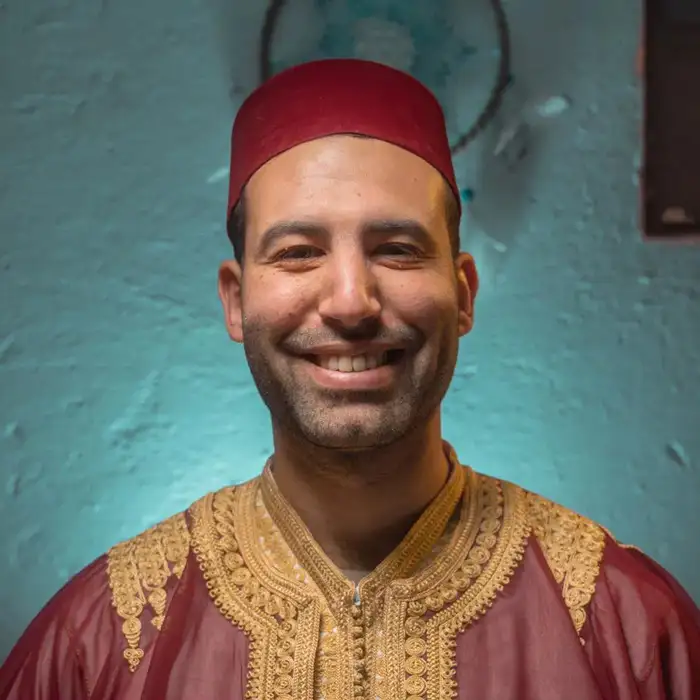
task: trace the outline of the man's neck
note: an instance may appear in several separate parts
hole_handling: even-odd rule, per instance
[[[449,475],[449,463],[442,443],[439,416],[421,430],[413,431],[411,435],[389,446],[360,452],[344,453],[291,443],[276,431],[273,470],[275,481],[282,494],[303,521],[320,547],[339,569],[369,572],[376,568],[399,544],[424,510],[445,485]]]

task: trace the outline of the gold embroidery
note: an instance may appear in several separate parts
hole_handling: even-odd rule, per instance
[[[451,480],[427,512],[424,529],[410,533],[394,555],[359,584],[359,599],[355,599],[355,585],[345,579],[306,535],[284,501],[273,505],[272,525],[258,514],[265,477],[202,499],[192,507],[193,546],[212,598],[223,615],[247,634],[250,642],[250,662],[246,697],[267,700],[345,700],[351,697],[417,700],[429,696],[441,700],[454,698],[455,640],[458,633],[487,611],[516,569],[529,534],[523,491],[458,466]],[[466,487],[469,498],[462,498],[461,513],[438,557],[433,554]],[[431,561],[426,567],[414,558],[415,547]],[[268,503],[277,497],[274,491],[266,493]],[[413,552],[401,551],[408,541]]]
[[[249,655],[247,698],[287,700],[291,698],[308,698],[308,688],[313,686],[313,662],[319,634],[319,606],[296,584],[281,577],[272,577],[259,560],[250,519],[254,522],[255,510],[254,504],[257,485],[255,480],[239,487],[226,489],[197,501],[191,509],[193,521],[193,547],[212,598],[223,615],[249,636]]]
[[[466,525],[459,534],[461,541],[456,549],[464,556],[447,560],[439,583],[430,582],[424,591],[414,590],[406,600],[402,615],[396,610],[396,618],[403,621],[402,643],[394,645],[403,652],[403,686],[396,696],[410,700],[429,697],[444,700],[456,697],[455,659],[456,637],[490,608],[499,592],[507,585],[522,558],[529,533],[522,490],[470,472],[471,496],[462,516]]]
[[[605,545],[605,535],[603,529],[595,523],[569,510],[538,495],[528,493],[527,497],[530,521],[533,533],[539,542],[555,579],[562,587],[562,595],[571,615],[576,631],[580,634],[587,618],[586,609],[593,597]]]
[[[136,670],[144,655],[141,643],[142,624],[140,619],[146,605],[150,605],[153,612],[151,624],[160,631],[164,619],[167,602],[166,585],[171,576],[181,577],[185,567],[189,549],[189,534],[184,514],[179,514],[170,518],[132,539],[117,545],[107,553],[107,572],[112,595],[112,604],[123,621],[122,630],[128,646],[122,653],[132,673]]]
[[[448,700],[456,697],[456,636],[485,614],[516,571],[531,532],[537,537],[579,634],[586,620],[586,607],[593,596],[605,540],[602,528],[564,508],[516,487],[461,467],[450,452],[453,467],[449,481],[396,551],[356,587],[327,558],[276,488],[269,469],[249,483],[206,496],[192,506],[192,546],[212,599],[222,614],[249,638],[249,664],[246,697],[252,700],[346,700],[350,697],[395,700]],[[153,612],[151,623],[160,630],[167,610],[167,583],[171,575],[182,576],[191,540],[182,514],[109,551],[108,568],[113,604],[122,619],[127,646],[123,655],[134,672],[145,655],[141,645],[143,611],[148,604]]]
[[[320,595],[321,610],[320,633],[315,665],[314,696],[325,700],[342,697],[338,684],[339,670],[343,661],[342,650],[337,623],[324,600]],[[317,589],[313,581],[308,574],[301,566],[287,545],[266,508],[262,496],[262,489],[257,489],[255,502],[257,539],[263,555],[269,566],[279,569],[285,576],[301,584]]]
[[[359,587],[362,599],[377,598],[391,581],[411,575],[427,557],[444,532],[447,525],[464,493],[466,479],[464,469],[450,452],[452,467],[447,483],[414,525],[396,550],[379,565],[376,570],[362,580]],[[265,505],[285,541],[301,566],[313,579],[321,593],[328,602],[338,601],[342,604],[349,595],[354,596],[355,588],[318,546],[301,519],[285,500],[276,486],[268,463],[261,478],[261,489]]]
[[[261,478],[261,490],[265,504],[287,547],[297,563],[295,568],[301,567],[308,573],[309,581],[320,595],[323,616],[332,615],[345,641],[346,656],[352,658],[352,666],[330,683],[334,688],[343,689],[337,695],[324,697],[381,697],[384,692],[384,644],[381,625],[370,623],[381,619],[384,596],[387,586],[397,579],[413,575],[414,579],[435,560],[436,550],[465,491],[466,471],[459,463],[453,451],[448,448],[447,455],[451,465],[450,475],[446,484],[411,529],[398,548],[356,587],[335,566],[318,546],[302,521],[280,494],[268,464]],[[316,672],[327,677],[332,671],[320,665]],[[326,659],[324,644],[319,647],[319,660]]]

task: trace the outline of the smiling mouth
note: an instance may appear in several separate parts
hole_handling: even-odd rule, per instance
[[[403,355],[404,351],[400,349],[396,349],[378,353],[368,353],[353,355],[313,355],[307,356],[308,360],[321,367],[326,370],[344,373],[358,373],[397,363]]]

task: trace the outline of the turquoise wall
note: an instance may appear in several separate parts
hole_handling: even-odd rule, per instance
[[[223,226],[229,126],[236,105],[255,83],[257,35],[265,3],[250,2],[226,13],[203,0],[3,1],[0,8],[0,79],[0,549],[4,564],[0,585],[0,659],[44,602],[68,577],[110,545],[185,507],[205,491],[255,475],[271,447],[267,416],[247,372],[242,351],[226,340],[216,296],[216,265],[228,252]],[[500,120],[456,163],[462,186],[475,194],[462,236],[481,266],[484,281],[474,333],[463,342],[458,372],[445,407],[445,432],[465,461],[482,471],[513,480],[592,517],[657,558],[700,600],[700,429],[700,249],[643,244],[637,227],[639,98],[634,62],[639,22],[638,7],[628,0],[533,0],[507,4],[513,43],[513,87]],[[274,57],[277,67],[320,54],[353,52],[410,67],[439,92],[455,137],[471,123],[487,99],[498,60],[493,22],[486,0],[416,3],[411,14],[397,10],[407,3],[292,0],[281,22]]]

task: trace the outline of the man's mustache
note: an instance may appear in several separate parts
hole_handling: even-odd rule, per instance
[[[409,349],[419,346],[422,341],[422,334],[416,329],[404,326],[394,328],[382,327],[373,330],[356,328],[343,331],[328,329],[316,329],[298,330],[283,340],[281,345],[284,350],[293,354],[301,355],[311,353],[315,348],[338,344],[345,344],[355,342],[375,343],[378,345]]]

